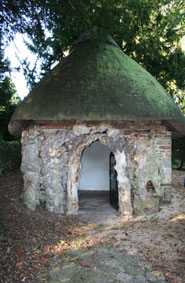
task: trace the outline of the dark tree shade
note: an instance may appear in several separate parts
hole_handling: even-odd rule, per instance
[[[81,33],[86,32],[95,28],[92,37],[94,36],[99,40],[104,40],[108,34],[113,37],[127,55],[131,56],[157,78],[162,85],[174,94],[172,82],[175,82],[177,88],[183,89],[185,73],[184,66],[185,56],[180,47],[180,41],[185,32],[185,27],[184,0],[129,0],[71,0],[28,0],[24,1],[20,0],[1,0],[0,5],[0,25],[3,36],[10,39],[14,36],[16,32],[26,33],[32,39],[32,44],[27,44],[31,51],[36,53],[42,61],[42,66],[41,75],[48,71],[56,60],[60,60],[64,55],[65,50],[70,50]],[[28,65],[25,67],[27,79],[30,74],[32,85],[35,74],[32,70],[29,72]]]
[[[181,137],[183,138],[175,139],[173,140],[172,147],[172,159],[174,164],[178,166],[178,169],[182,169],[185,162],[185,137]]]
[[[6,77],[1,83],[0,81],[0,139],[2,139],[8,141],[12,140],[15,138],[9,134],[8,129],[8,124],[12,115],[16,108],[18,103],[20,102],[20,98],[18,96],[14,85],[10,78]]]
[[[28,61],[22,62],[24,73],[31,88],[34,86],[36,76],[40,78],[51,68],[53,63],[59,60],[63,57],[66,50],[70,50],[79,36],[84,32],[91,31],[92,37],[99,41],[105,40],[108,34],[112,36],[127,55],[131,57],[148,70],[163,86],[171,95],[183,110],[185,106],[183,101],[185,84],[184,80],[185,76],[185,55],[181,48],[181,40],[185,33],[185,15],[184,10],[185,6],[183,0],[95,0],[24,0],[0,0],[0,26],[3,38],[9,40],[13,38],[16,32],[25,33],[30,38],[32,43],[27,43],[28,48],[37,55],[42,62],[41,67],[41,72],[37,75],[35,65],[31,70]]]

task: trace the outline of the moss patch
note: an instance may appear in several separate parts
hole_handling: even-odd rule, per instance
[[[10,129],[13,121],[18,120],[59,120],[63,119],[104,120],[110,120],[165,119],[176,120],[185,126],[185,119],[178,108],[159,83],[145,70],[125,54],[119,49],[109,44],[103,44],[98,46],[87,41],[81,43],[68,57],[63,60],[50,72],[42,79],[17,109],[10,123]],[[15,125],[16,129],[20,125]]]

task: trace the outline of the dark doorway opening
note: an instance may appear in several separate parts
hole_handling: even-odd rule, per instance
[[[119,204],[118,199],[118,186],[117,177],[117,173],[114,167],[115,167],[116,162],[114,154],[111,151],[110,156],[110,167],[109,165],[110,171],[110,203],[117,211],[119,207],[118,202]]]

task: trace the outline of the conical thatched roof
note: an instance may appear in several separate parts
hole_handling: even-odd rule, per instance
[[[178,108],[167,94],[161,85],[145,70],[121,51],[115,42],[111,38],[105,43],[97,46],[96,44],[86,38],[82,38],[69,56],[64,59],[51,71],[42,79],[24,100],[16,110],[10,121],[9,128],[10,133],[14,135],[19,135],[22,127],[26,120],[61,120],[65,119],[88,120],[98,120],[102,121],[107,120],[161,120],[166,121],[173,131],[185,136],[185,118]]]

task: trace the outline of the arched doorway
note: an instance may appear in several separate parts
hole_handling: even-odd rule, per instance
[[[114,167],[116,163],[114,155],[110,150],[110,149],[98,141],[94,141],[87,147],[82,151],[81,158],[81,169],[79,173],[79,185],[78,189],[79,209],[82,210],[90,210],[94,211],[99,210],[107,210],[111,208],[111,206],[118,211],[118,197],[117,176],[116,171]]]
[[[103,130],[101,129],[96,133],[91,134],[93,135],[88,135],[79,143],[75,147],[70,157],[68,165],[68,169],[67,184],[66,191],[67,189],[66,202],[66,213],[74,215],[78,214],[79,210],[79,200],[78,196],[79,186],[80,173],[82,165],[81,163],[82,155],[85,149],[89,147],[94,142],[98,141],[110,150],[109,152],[113,152],[115,158],[116,164],[114,168],[116,171],[117,175],[118,195],[119,211],[125,215],[132,215],[132,207],[130,194],[131,190],[130,180],[129,179],[127,167],[127,159],[125,153],[126,149],[125,146],[124,137],[121,144],[119,136],[120,135],[116,136],[114,131],[108,134],[110,135],[105,135]]]

